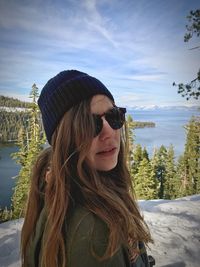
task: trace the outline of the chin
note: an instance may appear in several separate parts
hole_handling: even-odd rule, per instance
[[[107,172],[105,171],[110,171],[116,167],[117,163],[118,162],[111,164],[112,163],[107,164],[109,163],[103,165],[103,164],[100,166],[96,166],[96,168],[98,171],[102,171]]]

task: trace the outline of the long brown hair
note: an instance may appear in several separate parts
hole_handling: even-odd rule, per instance
[[[30,188],[29,195],[27,203],[26,212],[22,229],[21,238],[21,244],[22,264],[23,266],[27,266],[27,257],[26,259],[27,251],[27,246],[31,236],[34,232],[39,215],[44,206],[45,190],[45,183],[46,185],[45,176],[47,171],[50,164],[51,158],[51,147],[47,147],[49,148],[46,148],[39,154],[37,159],[33,167]]]
[[[94,131],[94,127],[90,109],[90,104],[91,100],[87,100],[69,110],[63,117],[52,138],[52,169],[51,178],[47,185],[45,193],[45,201],[47,212],[47,222],[45,230],[45,241],[42,247],[42,262],[45,267],[67,266],[65,242],[63,235],[65,218],[73,205],[79,203],[101,218],[107,225],[109,229],[109,239],[107,249],[102,259],[110,258],[119,247],[120,243],[128,244],[128,240],[131,238],[133,242],[140,241],[147,243],[152,240],[147,226],[140,214],[134,195],[130,176],[127,168],[126,161],[127,150],[126,149],[126,133],[125,129],[121,129],[121,143],[117,166],[112,170],[108,172],[99,172],[89,167],[85,160],[91,145]]]

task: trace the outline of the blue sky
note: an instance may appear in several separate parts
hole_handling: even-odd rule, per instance
[[[137,105],[198,105],[196,100],[187,101],[177,94],[177,88],[172,86],[172,82],[187,82],[194,79],[199,68],[200,56],[199,50],[188,50],[196,45],[198,40],[194,38],[188,43],[183,42],[187,21],[186,17],[190,11],[199,8],[199,1],[195,0],[151,0],[46,0],[0,0],[0,94],[16,97],[22,100],[27,100],[33,83],[37,85],[40,91],[48,80],[59,72],[66,69],[78,69],[98,78],[108,87],[115,97],[117,104],[131,107]]]

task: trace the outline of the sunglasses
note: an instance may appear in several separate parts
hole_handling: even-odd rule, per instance
[[[98,136],[102,130],[103,126],[103,122],[102,117],[105,117],[105,119],[113,130],[116,130],[122,128],[123,124],[124,126],[125,118],[126,108],[123,108],[114,106],[113,108],[106,112],[101,115],[96,114],[92,114],[94,122],[95,128],[95,132],[94,137]]]

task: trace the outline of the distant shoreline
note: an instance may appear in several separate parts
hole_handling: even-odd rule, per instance
[[[147,122],[137,121],[133,121],[132,125],[134,129],[143,128],[152,128],[156,127],[156,124],[153,122]]]

